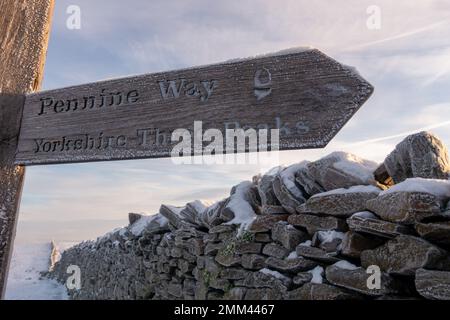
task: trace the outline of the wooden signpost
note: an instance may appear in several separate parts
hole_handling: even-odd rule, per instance
[[[12,19],[0,22],[0,31],[3,38],[0,69],[2,94],[0,108],[0,177],[0,242],[0,287],[4,288],[24,170],[20,165],[32,165],[160,157],[169,157],[173,148],[179,141],[172,141],[172,133],[178,129],[194,130],[195,124],[201,122],[201,130],[216,129],[226,137],[226,129],[278,129],[279,140],[275,145],[281,150],[325,147],[328,143],[368,98],[373,90],[372,86],[351,68],[342,65],[316,49],[298,49],[269,55],[206,66],[105,81],[66,88],[22,95],[38,89],[47,43],[52,4],[51,0],[19,1],[12,4],[0,0],[1,7],[11,11]],[[18,68],[17,51],[24,52],[26,69]],[[192,148],[189,154],[201,154],[209,142],[201,143],[199,148]],[[13,86],[11,91],[5,91],[5,85],[26,79],[25,85]],[[13,34],[18,38],[11,42],[8,37],[18,26],[22,33]],[[20,6],[24,7],[30,22],[25,20]],[[268,140],[269,151],[275,142]]]
[[[351,117],[372,93],[372,86],[349,68],[342,65],[315,49],[302,49],[255,58],[207,66],[99,82],[27,95],[24,108],[22,126],[16,158],[16,163],[23,165],[160,157],[169,157],[176,141],[171,140],[173,130],[181,128],[193,131],[194,121],[202,121],[202,130],[217,129],[225,135],[225,129],[279,129],[279,146],[280,150],[324,147]],[[197,154],[203,152],[201,147],[190,153]],[[209,143],[205,142],[203,148]]]
[[[0,137],[0,296],[4,297],[9,264],[13,244],[22,187],[26,168],[14,164],[21,121],[23,104],[25,98],[24,94],[39,90],[42,78],[49,34],[53,7],[53,0],[0,0]]]

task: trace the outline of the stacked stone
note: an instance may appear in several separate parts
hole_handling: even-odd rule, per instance
[[[437,138],[426,132],[407,137],[381,166],[349,154],[337,152],[315,162],[304,162],[284,168],[276,168],[264,175],[255,177],[234,187],[229,197],[211,206],[195,201],[183,207],[161,206],[160,213],[152,217],[130,215],[130,225],[94,242],[84,243],[65,251],[51,274],[63,282],[67,279],[66,269],[71,263],[80,266],[82,273],[82,289],[68,291],[74,299],[294,299],[331,300],[354,299],[450,299],[450,162],[444,146]]]

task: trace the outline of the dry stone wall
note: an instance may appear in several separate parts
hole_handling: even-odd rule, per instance
[[[154,216],[129,215],[130,225],[112,232],[96,240],[82,243],[65,251],[49,275],[64,283],[70,275],[66,271],[71,264],[81,268],[81,289],[68,291],[72,299],[303,299],[310,300],[373,299],[450,299],[450,163],[447,150],[437,137],[424,132],[409,137],[403,141],[381,166],[346,153],[334,153],[315,162],[304,162],[284,168],[275,168],[266,174],[241,183],[233,188],[228,198],[208,206],[199,201],[188,203],[185,207],[161,206],[160,212]]]

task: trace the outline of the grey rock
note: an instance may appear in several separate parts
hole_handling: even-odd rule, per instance
[[[433,243],[439,244],[441,245],[450,246],[450,221],[442,221],[444,222],[424,223],[420,223],[415,225],[416,230],[421,237]]]
[[[270,236],[270,234],[266,233],[256,233],[254,237],[254,239],[256,242],[267,243],[271,242],[272,240]]]
[[[278,291],[276,289],[264,288],[259,288],[257,289],[247,289],[245,295],[244,300],[254,300],[258,301],[265,300],[279,300],[282,298],[282,294]]]
[[[365,212],[360,215],[356,214],[347,219],[347,223],[349,227],[352,231],[364,233],[386,238],[393,238],[399,235],[404,234],[411,234],[414,232],[409,227],[395,223],[382,220],[377,217],[369,212]]]
[[[181,298],[183,294],[183,289],[181,284],[175,283],[170,283],[168,286],[168,293],[174,296],[174,297]]]
[[[397,223],[408,224],[413,224],[421,221],[426,218],[434,216],[439,216],[441,213],[443,205],[442,200],[432,194],[420,192],[394,192],[383,194],[374,199],[367,201],[367,209],[368,209],[376,214],[384,220]]]
[[[334,263],[338,261],[337,254],[336,252],[326,252],[325,250],[318,248],[301,245],[297,246],[296,251],[297,255],[310,259],[326,263]]]
[[[235,281],[236,286],[242,286],[250,288],[273,288],[278,290],[284,293],[292,284],[292,279],[275,271],[270,270],[266,269],[262,269],[261,271],[252,272],[244,279]],[[265,270],[266,271],[270,271],[270,273],[261,272]]]
[[[393,179],[395,183],[399,183],[408,178],[417,177],[436,179],[447,179],[450,168],[450,162],[448,152],[444,144],[437,137],[430,133],[426,132],[421,132],[409,136],[397,145],[394,151],[388,155],[384,162],[387,171]]]
[[[273,186],[273,191],[281,205],[287,212],[292,214],[296,212],[296,207],[305,202],[306,200],[305,196],[301,190],[296,184],[295,177],[295,171],[302,165],[293,165],[283,169],[280,173],[278,173],[275,177],[272,184]]]
[[[264,215],[283,214],[287,214],[287,211],[280,205],[281,206],[275,205],[263,205],[261,208],[261,214]]]
[[[142,214],[134,213],[130,213],[128,214],[129,224],[131,225],[133,224],[138,220],[144,216]]]
[[[341,244],[341,254],[345,256],[358,259],[360,256],[362,251],[375,248],[382,245],[383,241],[378,238],[367,236],[362,235],[356,232],[349,231],[345,235],[343,240]]]
[[[272,257],[269,257],[265,262],[268,268],[281,272],[288,273],[297,273],[301,271],[311,270],[319,264],[317,262],[300,257],[291,259],[280,259]]]
[[[308,239],[308,235],[305,233],[297,229],[291,225],[284,221],[280,221],[275,224],[272,230],[272,239],[280,244],[290,251],[294,250],[298,244]]]
[[[312,246],[317,247],[327,252],[340,252],[341,246],[342,241],[345,235],[344,233],[332,230],[326,231],[317,231],[314,235],[312,239]]]
[[[245,254],[256,253],[254,254],[260,253],[262,249],[262,245],[261,243],[251,242],[242,242],[240,241],[236,243],[235,248],[235,253],[238,254]]]
[[[306,284],[307,283],[311,282],[313,276],[311,272],[299,272],[293,279],[293,283],[298,286],[302,286]]]
[[[379,192],[375,186],[364,186],[369,192],[362,192],[354,191],[356,192],[347,191],[340,193],[327,192],[327,193],[318,194],[308,199],[304,205],[297,208],[298,213],[309,213],[322,214],[340,217],[348,217],[357,212],[367,210],[366,203],[368,200],[378,197]]]
[[[209,282],[208,284],[210,288],[211,288],[224,291],[224,292],[229,290],[231,287],[231,282],[226,279],[219,278],[215,277],[212,277]]]
[[[222,224],[210,228],[208,232],[210,233],[208,234],[215,234],[226,233],[230,233],[236,231],[236,226],[232,225]]]
[[[234,252],[228,252],[224,250],[220,250],[216,256],[215,261],[221,265],[226,267],[230,267],[239,265],[241,262],[241,257],[234,254]]]
[[[205,255],[212,255],[216,256],[219,251],[219,250],[223,249],[223,248],[225,244],[222,242],[216,243],[210,242],[206,244],[204,251]]]
[[[168,225],[168,221],[160,214],[159,213],[153,216],[155,217],[146,225],[144,230],[143,232],[143,236],[147,237],[151,237],[155,234],[161,234],[169,231]],[[132,225],[129,226],[132,228]],[[138,219],[136,222],[139,221]]]
[[[222,292],[223,291],[219,291],[213,290],[215,291],[210,291],[207,293],[207,297],[206,300],[222,300],[224,295]]]
[[[447,270],[450,269],[450,263],[448,255],[445,251],[422,239],[412,236],[400,235],[394,239],[390,240],[384,245],[372,250],[366,250],[361,253],[361,265],[366,268],[371,265],[378,265],[382,270],[392,274],[403,275],[407,275],[411,276],[415,274],[416,270],[420,268],[426,268]]]
[[[258,270],[263,268],[266,266],[265,262],[266,258],[264,256],[257,254],[243,254],[241,258],[241,262],[242,266],[246,269],[253,270]]]
[[[275,224],[279,221],[286,221],[289,215],[285,214],[280,214],[282,215],[261,215],[257,216],[255,220],[252,223],[249,228],[249,231],[255,233],[264,233],[271,230]]]
[[[420,295],[428,299],[445,300],[450,300],[450,272],[429,270],[422,269],[418,269],[416,272],[415,282],[416,288]]]
[[[217,277],[220,272],[221,272],[222,268],[221,266],[217,264],[213,257],[204,257],[206,258],[204,261],[204,270],[206,270],[210,276],[211,275]]]
[[[203,242],[202,239],[198,238],[190,238],[190,239],[179,241],[181,242],[175,245],[177,245],[181,248],[185,249],[188,253],[194,256],[202,255],[204,252],[204,247],[205,247]]]
[[[274,243],[269,243],[264,246],[263,251],[262,253],[268,256],[269,256],[281,259],[287,257],[290,252],[289,250],[282,246],[278,245]]]
[[[366,173],[376,168],[377,164],[366,160],[361,159],[356,156],[342,152],[334,152],[326,157],[310,163],[306,165],[306,169],[299,170],[297,173],[296,180],[303,188],[307,194],[312,195],[322,192],[342,188],[348,188],[357,185],[364,185],[375,184],[374,177],[367,174],[364,176],[352,174],[346,168],[351,167],[355,167]]]
[[[261,204],[263,207],[266,206],[280,206],[280,204],[273,190],[273,188],[272,184],[275,177],[275,174],[267,174],[262,176],[258,179],[254,179],[254,183],[258,186],[257,187],[261,200]]]
[[[221,214],[223,216],[223,220],[229,221],[233,219],[237,213],[233,211],[237,209],[231,203],[238,202],[247,202],[253,210],[253,211],[261,205],[256,198],[256,195],[258,192],[255,185],[249,181],[244,181],[237,185],[232,188],[229,199],[222,209]],[[253,212],[255,214],[257,213]]]
[[[243,300],[246,294],[248,289],[243,287],[234,287],[225,293],[224,298],[226,300]]]
[[[318,231],[334,230],[341,231],[347,231],[347,226],[345,220],[330,216],[320,216],[309,214],[304,213],[298,214],[290,215],[287,221],[292,225],[300,227],[305,228],[311,236]]]
[[[205,210],[204,210],[202,214],[196,218],[196,221],[200,221],[200,225],[206,226],[207,228],[211,228],[215,226],[219,225],[224,222],[226,222],[232,219],[228,213],[224,213],[223,209],[230,199],[227,198],[214,204],[210,206]]]
[[[359,295],[337,287],[331,285],[325,284],[308,283],[299,288],[289,292],[285,297],[289,300],[353,300],[362,298]]]
[[[169,220],[169,223],[173,225],[176,229],[178,229],[184,226],[189,225],[189,223],[183,220],[180,214],[181,210],[185,207],[178,207],[166,205],[162,204],[159,210],[159,213]]]
[[[374,288],[370,289],[368,284],[372,284],[369,278],[371,274],[366,272],[364,268],[359,267],[354,269],[348,268],[342,268],[335,265],[332,265],[327,267],[325,272],[327,280],[332,284],[341,287],[367,295],[372,296],[394,295],[399,293],[400,284],[389,275],[386,273],[381,273],[380,283],[380,288],[378,289]]]
[[[243,279],[247,277],[249,273],[247,270],[239,268],[225,268],[221,270],[219,276],[222,278],[230,280],[236,280]]]

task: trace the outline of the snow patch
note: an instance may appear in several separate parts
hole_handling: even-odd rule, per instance
[[[312,242],[311,240],[307,240],[307,241],[300,243],[299,246],[303,246],[310,247],[312,246]]]
[[[241,235],[243,230],[247,230],[250,225],[256,218],[256,214],[251,206],[248,202],[246,198],[246,194],[253,184],[249,181],[245,181],[236,186],[235,192],[230,198],[230,200],[227,206],[234,214],[234,218],[223,224],[230,225],[234,224],[240,226],[238,231],[237,236]]]
[[[210,206],[214,205],[214,204],[208,201],[198,200],[196,200],[189,203],[189,205],[199,214],[197,215],[202,215]]]
[[[286,259],[289,260],[291,260],[295,259],[299,257],[297,253],[295,252],[297,251],[292,251],[287,257]]]
[[[343,239],[345,235],[343,232],[339,232],[334,230],[329,230],[325,231],[318,231],[317,234],[319,239],[322,244],[333,242],[336,239]]]
[[[307,271],[313,275],[313,276],[310,282],[313,283],[318,284],[322,284],[323,282],[323,277],[324,271],[323,267],[319,266],[318,266],[313,269],[309,271]]]
[[[289,166],[284,169],[279,173],[282,181],[283,183],[292,195],[299,199],[303,199],[304,197],[303,193],[301,191],[297,186],[295,182],[295,173],[302,169],[306,167],[309,162],[307,161],[302,161],[302,162]]]
[[[258,271],[264,274],[272,276],[278,279],[284,279],[288,278],[277,271],[271,270],[267,268],[264,268]]]
[[[344,172],[354,177],[362,180],[368,183],[374,179],[373,173],[378,166],[376,162],[371,161],[360,158],[357,156],[349,153],[343,152],[334,152],[324,158],[336,158],[339,160],[333,164],[335,168]]]
[[[351,218],[356,217],[358,217],[366,219],[378,219],[372,212],[368,211],[361,211],[363,212],[358,212],[352,215]]]
[[[51,243],[39,243],[37,244],[16,244],[14,248],[5,296],[6,300],[68,300],[68,295],[65,286],[52,279],[41,276],[41,272],[47,272],[50,267],[50,259],[52,248]],[[65,244],[59,244],[59,248],[64,247]],[[74,244],[70,242],[70,247]]]
[[[284,167],[278,166],[272,168],[268,171],[263,175],[273,176],[277,175],[283,168]]]
[[[391,187],[391,188],[380,193],[380,195],[384,195],[396,192],[418,192],[432,194],[440,198],[450,198],[450,180],[431,179],[419,178],[409,178],[404,181]]]
[[[343,260],[341,260],[332,265],[340,269],[349,270],[355,270],[360,268],[350,262]]]
[[[135,236],[140,236],[149,224],[153,222],[157,223],[162,227],[168,223],[168,219],[160,214],[154,214],[156,215],[144,216],[143,216],[131,225],[130,230],[131,233]]]

